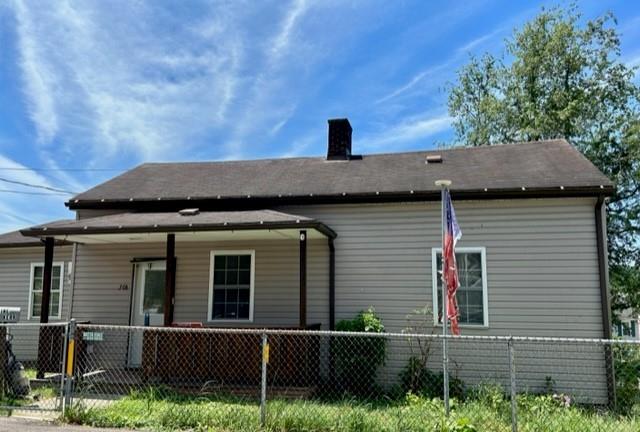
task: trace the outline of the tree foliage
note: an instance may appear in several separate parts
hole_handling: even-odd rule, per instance
[[[640,88],[635,82],[637,69],[621,63],[620,39],[614,15],[608,14],[585,22],[576,6],[545,9],[510,37],[501,56],[487,55],[472,58],[458,73],[457,83],[452,86],[449,96],[449,111],[453,118],[457,139],[471,146],[489,145],[507,142],[565,138],[574,145],[616,184],[616,192],[608,203],[608,227],[610,268],[614,307],[619,310],[630,307],[640,310],[640,277],[638,267],[640,260]]]

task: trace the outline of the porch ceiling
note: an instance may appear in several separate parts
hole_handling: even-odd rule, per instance
[[[253,240],[266,239],[298,238],[300,230],[307,230],[308,239],[321,238],[334,238],[337,234],[321,222],[311,218],[270,210],[248,210],[244,211],[200,212],[186,216],[178,212],[146,213],[121,213],[70,221],[63,221],[32,227],[21,231],[25,236],[40,237],[48,237],[81,243],[120,243],[143,242],[165,242],[167,233],[175,233],[177,241]]]

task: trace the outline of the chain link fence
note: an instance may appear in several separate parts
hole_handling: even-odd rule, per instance
[[[0,349],[0,365],[3,365],[3,373],[0,373],[0,411],[24,411],[28,410],[51,411],[61,410],[63,393],[65,353],[67,342],[68,323],[42,324],[22,324],[0,324],[0,339],[5,341],[4,349]]]
[[[445,413],[442,336],[420,334],[358,333],[289,330],[205,329],[79,325],[32,326],[14,325],[3,326],[12,355],[24,365],[30,384],[29,395],[13,395],[9,370],[5,365],[3,407],[66,410],[67,420],[96,425],[175,429],[267,430],[476,431],[640,431],[640,344],[635,342],[578,339],[503,337],[447,337],[450,414]]]

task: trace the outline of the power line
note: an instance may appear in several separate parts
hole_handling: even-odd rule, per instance
[[[15,184],[23,186],[41,189],[47,190],[55,192],[59,192],[72,195],[77,193],[73,192],[67,190],[41,185],[24,182],[12,180],[0,177],[0,181],[12,184]]]
[[[53,172],[57,171],[78,172],[108,172],[121,171],[124,169],[114,168],[47,168],[25,167],[0,167],[0,170],[9,171],[37,171],[42,172],[49,171]]]
[[[61,196],[67,196],[72,195],[72,193],[54,192],[44,192],[26,191],[16,190],[4,189],[0,189],[0,193],[12,193],[16,194],[35,195]]]

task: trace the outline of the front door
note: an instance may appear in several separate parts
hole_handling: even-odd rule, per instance
[[[166,266],[165,261],[148,261],[136,264],[135,273],[135,283],[133,295],[132,316],[132,324],[136,326],[162,326],[164,322],[165,278]],[[141,366],[142,354],[142,331],[134,331],[130,338],[129,361],[130,366],[137,367]]]

